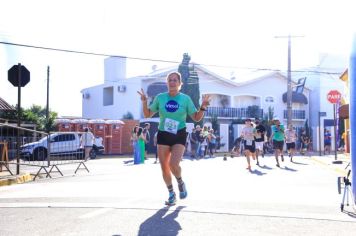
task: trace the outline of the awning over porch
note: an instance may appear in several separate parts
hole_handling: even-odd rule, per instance
[[[292,103],[297,103],[308,104],[308,100],[306,96],[302,93],[298,93],[294,91],[292,93]],[[287,101],[287,92],[282,95],[283,102],[286,103]]]

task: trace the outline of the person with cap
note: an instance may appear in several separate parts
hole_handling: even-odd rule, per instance
[[[284,133],[285,129],[283,125],[284,124],[281,124],[278,118],[275,118],[274,121],[274,125],[271,126],[271,132],[270,141],[272,141],[276,160],[276,166],[279,167],[280,167],[279,160],[278,158],[280,154],[281,156],[282,163],[284,160],[283,154],[284,142]]]
[[[154,99],[150,106],[148,106],[147,101],[148,99],[143,89],[138,92],[142,102],[144,118],[152,117],[158,111],[160,120],[158,128],[157,141],[158,157],[160,162],[163,178],[169,193],[169,197],[165,205],[174,205],[176,201],[176,195],[172,183],[172,173],[178,182],[179,196],[182,199],[186,198],[188,193],[185,183],[182,178],[182,171],[180,165],[185,149],[186,139],[186,119],[188,115],[196,122],[200,121],[202,119],[207,108],[210,103],[210,95],[203,95],[201,104],[198,111],[191,98],[187,95],[180,92],[182,84],[182,78],[180,72],[172,72],[167,75],[166,80],[168,92],[158,94]]]

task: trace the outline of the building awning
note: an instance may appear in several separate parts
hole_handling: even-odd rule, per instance
[[[147,96],[150,97],[154,97],[158,94],[161,93],[166,92],[168,91],[167,84],[163,82],[157,82],[155,83],[154,83],[148,86],[147,92]]]
[[[339,112],[339,117],[343,119],[348,119],[349,117],[349,104],[345,104],[341,106],[340,105]]]
[[[292,103],[297,103],[308,104],[308,100],[306,96],[302,93],[298,93],[294,91],[292,93]],[[285,92],[282,96],[283,102],[286,103],[287,103],[287,92]]]

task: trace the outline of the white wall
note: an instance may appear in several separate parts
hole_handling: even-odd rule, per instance
[[[82,117],[87,118],[116,119],[122,119],[123,115],[127,114],[127,112],[131,112],[136,120],[141,118],[142,105],[140,98],[137,93],[141,88],[141,81],[135,78],[129,79],[118,81],[115,83],[112,82],[103,84],[103,85],[88,88],[82,91],[83,94],[89,94],[89,98],[83,98],[82,107]],[[114,97],[113,105],[103,106],[103,89],[110,86],[114,87],[113,91]],[[127,87],[125,91],[119,91],[117,86],[123,86]]]
[[[109,58],[104,59],[104,79],[105,83],[108,83],[120,80],[126,79],[126,58],[111,57],[107,57]]]

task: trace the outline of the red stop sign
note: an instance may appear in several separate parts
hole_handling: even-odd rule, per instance
[[[327,95],[327,99],[330,103],[334,104],[338,103],[341,99],[341,93],[339,91],[335,90],[330,90],[332,91],[329,91]]]

